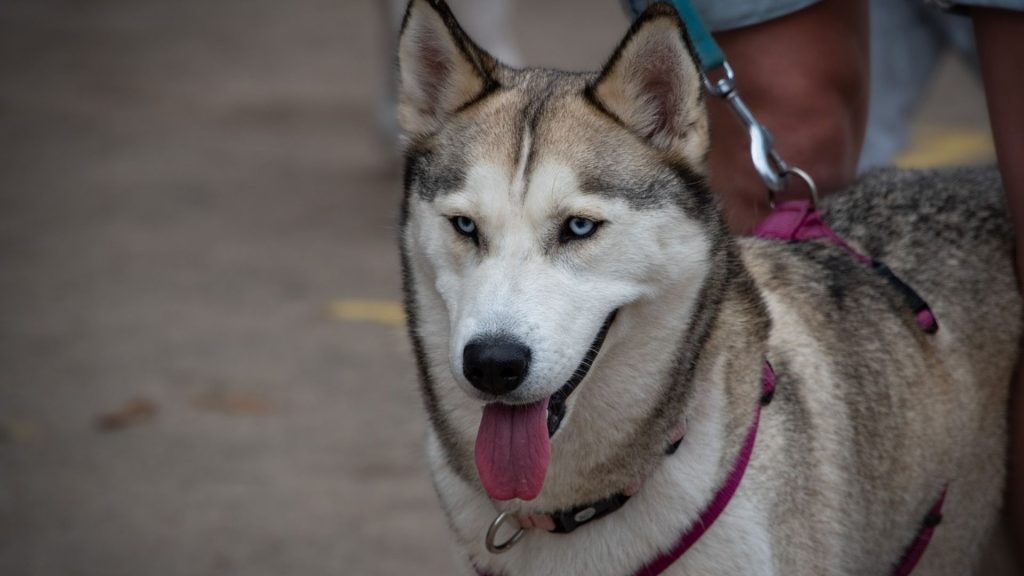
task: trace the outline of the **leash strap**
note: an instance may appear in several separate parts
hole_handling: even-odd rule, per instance
[[[789,176],[795,174],[809,184],[812,196],[816,198],[816,191],[810,178],[805,172],[786,163],[774,149],[772,136],[768,129],[757,120],[740,96],[736,88],[735,75],[723,52],[701,19],[697,11],[689,0],[670,0],[670,4],[674,6],[684,24],[694,50],[697,54],[697,62],[703,83],[708,92],[723,99],[746,129],[750,140],[750,155],[755,168],[769,190],[769,201],[773,204],[775,195],[785,189]],[[635,20],[652,1],[648,0],[626,0],[627,9]]]
[[[695,50],[698,54],[701,67],[708,71],[721,67],[725,62],[724,54],[703,23],[699,15],[688,0],[671,1],[686,26]],[[631,17],[635,19],[651,4],[651,0],[625,0],[624,4]]]
[[[759,122],[740,96],[736,86],[735,75],[723,52],[700,17],[690,0],[670,0],[682,19],[697,56],[698,64],[704,86],[708,92],[724,100],[748,133],[751,159],[760,177],[768,188],[769,202],[774,205],[775,194],[785,190],[790,175],[797,175],[808,184],[813,198],[817,201],[817,193],[812,180],[805,172],[786,163],[775,150],[773,136],[767,128]],[[635,18],[639,13],[639,2],[632,0],[630,4]],[[650,2],[642,2],[645,6]]]
[[[672,2],[686,26],[691,40],[698,55],[701,67],[706,73],[726,66],[726,58],[720,47],[714,39],[689,0],[673,0]]]
[[[714,70],[725,64],[725,55],[709,31],[701,22],[700,17],[689,2],[672,2],[686,26],[698,58],[700,58],[700,67],[706,70]],[[651,0],[623,0],[623,4],[627,11],[634,19],[638,16],[651,4]],[[700,26],[690,26],[690,23],[696,23]]]
[[[900,292],[905,302],[914,314],[916,323],[925,333],[934,334],[938,329],[938,322],[929,305],[915,290],[902,280],[884,263],[870,258],[854,249],[824,222],[819,211],[809,201],[788,201],[778,204],[773,212],[757,226],[753,234],[758,237],[793,242],[799,242],[820,239],[825,239],[846,251],[859,263],[870,268]]]

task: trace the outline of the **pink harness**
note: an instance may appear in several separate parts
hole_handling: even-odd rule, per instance
[[[762,397],[756,408],[755,415],[738,458],[726,480],[710,503],[702,512],[698,518],[682,536],[674,548],[664,553],[635,573],[635,576],[655,576],[661,574],[688,551],[712,526],[724,510],[737,490],[750,460],[756,439],[762,407],[769,404],[774,394],[776,379],[774,371],[769,363],[765,360],[762,371]]]
[[[887,266],[856,251],[822,220],[821,215],[809,201],[787,201],[777,205],[773,213],[755,229],[754,236],[769,239],[797,242],[825,239],[849,253],[858,263],[871,268],[902,293],[920,328],[928,334],[938,331],[938,324],[928,304],[908,285],[902,282]],[[762,408],[771,402],[776,384],[776,375],[771,365],[765,360],[762,370],[762,396],[756,408],[754,417],[739,455],[724,483],[697,519],[681,536],[674,546],[637,571],[633,576],[659,576],[688,551],[713,525],[727,506],[736,492],[744,475],[755,445]],[[905,551],[892,572],[892,576],[909,576],[927,549],[935,529],[941,521],[946,492],[945,488],[925,517],[913,541]],[[478,569],[478,576],[492,576]]]
[[[928,304],[908,285],[901,280],[883,263],[872,259],[855,250],[822,220],[821,215],[808,200],[780,202],[768,217],[758,225],[753,234],[755,237],[795,242],[824,239],[843,249],[859,263],[874,270],[902,294],[908,306],[914,314],[917,324],[927,333],[932,334],[938,330],[938,323]]]
[[[870,258],[855,250],[824,222],[820,214],[808,200],[780,202],[775,209],[754,231],[754,237],[796,242],[825,239],[849,253],[858,263],[870,267],[902,293],[907,304],[913,312],[918,326],[927,333],[932,334],[938,330],[938,323],[928,304],[908,285],[898,278],[885,264]],[[944,489],[924,519],[914,540],[904,553],[892,574],[896,576],[908,576],[917,565],[929,544],[935,529],[942,520],[942,510],[946,495],[946,489]]]

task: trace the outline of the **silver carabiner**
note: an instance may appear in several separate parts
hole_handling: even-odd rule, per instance
[[[817,188],[813,179],[806,171],[794,166],[789,166],[783,174],[783,176],[788,182],[788,176],[795,175],[801,179],[807,186],[811,195],[812,205],[814,207],[818,206],[819,201]]]
[[[727,61],[722,64],[724,76],[714,81],[701,69],[702,80],[708,92],[723,99],[747,130],[750,144],[750,155],[755,168],[768,190],[770,204],[774,207],[776,194],[785,189],[790,175],[796,174],[808,185],[814,204],[817,205],[817,191],[813,180],[805,171],[787,164],[775,150],[773,137],[770,131],[759,122],[739,95],[736,85],[734,72]]]

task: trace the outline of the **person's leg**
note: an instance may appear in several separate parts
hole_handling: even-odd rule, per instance
[[[895,156],[907,147],[912,118],[930,81],[939,59],[947,50],[946,30],[947,20],[956,20],[958,24],[969,26],[969,21],[931,9],[918,0],[870,0],[870,43],[871,57],[869,109],[863,146],[859,160],[858,172],[891,164]]]
[[[867,111],[869,60],[868,29],[868,9],[866,0],[825,0],[800,11],[759,24],[715,34],[736,73],[740,93],[758,119],[774,134],[777,150],[786,161],[808,171],[816,181],[820,192],[826,194],[850,182],[854,178],[863,137]],[[709,98],[712,135],[710,158],[710,177],[712,188],[722,195],[727,220],[734,231],[741,233],[749,232],[769,211],[765,186],[751,165],[747,134],[722,102]],[[792,194],[799,196],[807,193],[794,187]]]
[[[1018,279],[1024,292],[1024,12],[985,8],[974,8],[972,12],[975,28],[975,34],[991,124],[1003,185],[1016,231],[1016,252]],[[1024,549],[1024,372],[1019,369],[1012,396],[1010,423],[1011,432],[1009,494],[1010,515],[1018,557]]]

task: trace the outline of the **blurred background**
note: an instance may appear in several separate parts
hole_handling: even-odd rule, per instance
[[[334,575],[447,574],[451,567],[446,528],[421,455],[425,426],[402,317],[396,240],[401,181],[388,89],[396,9],[382,2],[310,0],[6,0],[0,4],[0,575]],[[530,65],[596,69],[628,26],[618,2],[512,0],[496,33],[471,18],[463,22],[480,43]],[[982,94],[972,73],[958,57],[945,57],[911,123],[910,145],[895,161],[912,166],[992,161]],[[472,0],[456,0],[453,8],[460,17]]]

